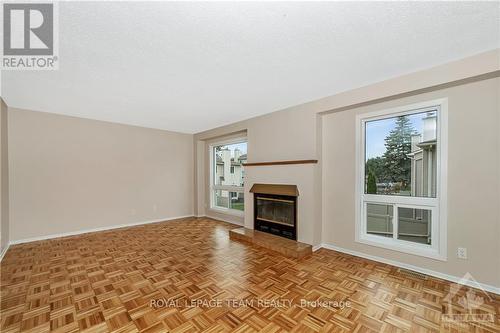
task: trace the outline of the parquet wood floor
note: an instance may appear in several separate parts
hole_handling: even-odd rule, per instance
[[[447,303],[446,298],[452,283],[429,277],[422,278],[407,276],[391,266],[323,249],[304,259],[296,260],[243,243],[229,240],[228,231],[235,226],[213,220],[190,218],[186,219],[113,230],[17,245],[10,247],[1,264],[1,332],[195,332],[449,332],[500,332],[498,320],[500,296],[492,294],[484,294],[484,302],[477,302],[474,313],[493,315],[494,321],[453,322],[450,327],[443,325],[442,314],[450,312],[455,315],[466,314],[462,305],[469,288],[462,288]],[[307,302],[322,301],[321,307]],[[229,303],[243,300],[248,303]],[[342,303],[350,306],[334,307]]]

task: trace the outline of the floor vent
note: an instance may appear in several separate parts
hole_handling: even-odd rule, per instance
[[[400,268],[399,267],[398,272],[401,274],[408,277],[413,278],[421,279],[425,280],[429,277],[428,276],[422,273],[416,272],[411,270]]]

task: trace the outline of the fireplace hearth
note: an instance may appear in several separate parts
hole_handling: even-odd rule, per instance
[[[250,190],[254,195],[254,229],[294,240],[297,240],[297,203],[298,191],[295,185],[258,184],[254,184]]]

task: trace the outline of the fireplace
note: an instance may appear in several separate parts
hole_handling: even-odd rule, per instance
[[[294,240],[297,238],[297,203],[298,191],[295,185],[258,184],[254,184],[250,190],[254,195],[254,229]]]

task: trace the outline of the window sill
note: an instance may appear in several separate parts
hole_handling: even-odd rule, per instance
[[[433,259],[443,261],[447,261],[446,253],[441,253],[438,249],[430,247],[425,245],[413,244],[409,242],[395,240],[392,238],[382,239],[378,239],[382,237],[363,235],[356,237],[356,242],[367,245],[373,246],[390,250],[404,253]]]

